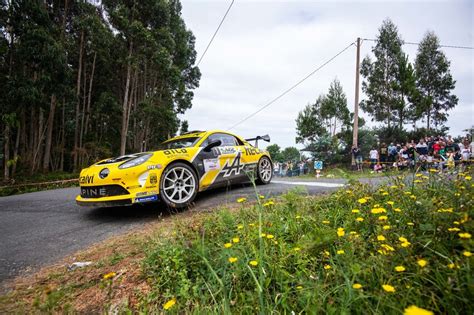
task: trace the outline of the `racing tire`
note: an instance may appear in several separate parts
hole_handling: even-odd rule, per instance
[[[196,173],[193,168],[184,163],[178,162],[170,165],[163,171],[160,181],[160,195],[163,202],[170,208],[183,208],[188,206],[193,202],[198,191],[198,179]]]
[[[258,161],[257,167],[256,182],[258,184],[264,185],[269,184],[273,176],[273,166],[271,161],[268,157],[264,156]]]

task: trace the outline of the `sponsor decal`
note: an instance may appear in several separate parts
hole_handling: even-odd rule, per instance
[[[87,175],[85,176],[81,176],[79,180],[80,184],[90,184],[94,183],[94,175],[91,176]]]
[[[219,159],[215,158],[215,159],[203,159],[204,167],[205,172],[207,172],[211,170],[218,170],[219,168]]]
[[[87,198],[102,197],[107,196],[107,192],[105,188],[101,187],[102,188],[94,187],[83,187],[85,188],[81,188],[81,196],[83,196]]]
[[[221,172],[222,173],[224,178],[231,176],[234,172],[235,175],[240,175],[240,173],[244,167],[244,164],[241,163],[241,152],[237,152],[239,153],[232,159],[229,159],[226,163]]]
[[[151,202],[156,201],[158,200],[158,196],[156,195],[149,195],[151,196],[141,197],[135,198],[135,202],[141,202],[139,203],[144,202]]]
[[[102,169],[99,173],[99,177],[102,179],[104,179],[109,175],[110,171],[108,168],[106,168]]]
[[[150,174],[150,184],[157,184],[157,175],[155,173],[151,173],[153,174]]]
[[[168,156],[171,155],[182,154],[186,154],[188,153],[186,149],[184,148],[180,148],[182,149],[174,149],[164,150],[163,153]]]
[[[156,164],[158,165],[150,165],[146,168],[149,170],[157,169],[161,169],[162,167],[162,165],[160,164]]]
[[[154,190],[153,191],[145,192],[140,192],[136,193],[136,197],[138,197],[150,195],[154,195],[158,194],[158,191]]]
[[[215,147],[212,149],[215,154],[218,155],[234,154],[240,151],[235,148],[236,147]]]
[[[261,153],[259,149],[258,148],[250,147],[245,147],[245,151],[246,155],[256,155]]]

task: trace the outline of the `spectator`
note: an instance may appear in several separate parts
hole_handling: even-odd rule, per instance
[[[356,164],[356,165],[358,171],[362,171],[362,154],[360,150],[357,146],[353,146],[351,151]]]
[[[393,162],[392,163],[396,161],[396,158],[398,154],[397,146],[395,146],[393,142],[389,144],[388,151],[388,158],[389,162]]]
[[[374,169],[375,164],[377,163],[379,158],[379,154],[377,150],[374,147],[369,153],[370,160],[371,164],[370,165],[371,169]]]
[[[383,163],[387,162],[388,154],[388,149],[386,144],[384,143],[383,142],[380,148],[380,162]]]

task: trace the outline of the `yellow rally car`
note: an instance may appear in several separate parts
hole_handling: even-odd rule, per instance
[[[265,184],[271,182],[273,170],[272,163],[269,153],[251,145],[248,141],[263,139],[268,142],[270,137],[264,136],[245,140],[231,133],[218,130],[214,131],[194,131],[168,140],[161,144],[157,151],[132,154],[103,160],[81,171],[80,176],[80,194],[76,199],[77,204],[85,206],[99,206],[126,205],[158,201],[160,199],[169,207],[180,208],[189,205],[200,191],[233,183],[248,181],[253,177],[258,183]]]

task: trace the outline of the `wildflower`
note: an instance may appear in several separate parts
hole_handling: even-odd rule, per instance
[[[425,260],[423,259],[421,259],[417,261],[418,265],[423,268],[429,263]]]
[[[397,266],[393,269],[395,269],[395,271],[399,272],[403,272],[407,269],[403,266]]]
[[[323,268],[326,270],[328,270],[332,268],[330,265],[326,264],[326,266],[325,264]]]
[[[276,245],[278,244],[278,241],[277,242],[276,240],[272,242]]]
[[[266,237],[267,234],[265,233],[261,233],[261,237]]]
[[[361,198],[357,200],[359,202],[357,203],[363,204],[367,203],[367,198]]]
[[[358,213],[361,211],[358,209],[354,209],[350,212],[354,213]]]
[[[388,192],[384,192],[383,191],[382,196],[387,196],[390,194]]]
[[[383,230],[388,230],[392,227],[389,225],[384,225],[383,228]]]
[[[266,238],[267,236],[267,239],[273,239],[274,237],[275,236],[271,234],[267,234]]]
[[[248,263],[252,266],[257,266],[258,264],[259,263],[255,260],[253,260]]]
[[[364,221],[364,218],[360,217],[358,217],[357,216],[356,221],[360,222]]]
[[[337,253],[339,255],[341,255],[345,253],[344,250],[337,250],[336,254]]]
[[[303,289],[303,286],[299,285],[300,286],[296,286],[296,289],[300,290]]]
[[[269,201],[263,204],[264,207],[268,207],[274,205],[274,202],[273,201]]]
[[[302,217],[299,215],[298,215],[294,218],[299,219]]]
[[[237,198],[237,203],[242,203],[246,202],[247,199],[243,197],[238,199]]]
[[[297,252],[301,250],[301,248],[297,247],[296,246],[293,250]]]
[[[260,200],[261,199],[264,199],[266,197],[262,195],[259,195]]]
[[[399,187],[395,185],[393,185],[389,187],[392,189],[396,189]]]
[[[425,309],[417,307],[418,306],[412,305],[406,308],[405,309],[403,315],[433,315],[434,313]]]
[[[415,195],[411,195],[410,198],[414,200],[418,199],[417,198]]]
[[[250,227],[254,227],[255,225],[255,223],[249,223],[249,224]]]
[[[321,222],[324,224],[330,224],[330,221],[324,220]]]
[[[414,179],[414,183],[422,183],[423,181],[419,179],[416,179],[415,181]]]
[[[115,277],[116,275],[116,273],[114,272],[110,272],[106,274],[103,276],[104,281],[105,280],[107,280]]]
[[[325,256],[327,257],[331,256],[330,255],[329,251],[325,250],[324,253]]]
[[[420,173],[418,173],[414,176],[419,177],[424,176]]]
[[[357,232],[355,231],[350,231],[350,234],[353,235],[357,235]]]
[[[462,239],[469,239],[471,238],[471,234],[466,232],[467,233],[459,233],[458,236]]]
[[[457,221],[453,221],[453,224],[458,225],[459,225],[461,224]]]
[[[395,251],[395,249],[391,246],[387,244],[381,244],[381,246],[384,250],[389,251]]]
[[[401,245],[403,247],[407,247],[411,245],[411,243],[409,242],[402,242]]]
[[[174,298],[168,301],[164,304],[163,303],[163,308],[166,310],[170,309],[172,307],[176,304],[176,298]]]
[[[392,286],[387,284],[383,284],[385,285],[382,285],[383,290],[387,292],[391,293],[395,292],[395,288]]]
[[[469,181],[470,180],[473,178],[470,176],[466,176],[465,179]]]
[[[379,216],[378,220],[383,221],[387,220],[389,218],[386,216]]]
[[[453,228],[448,228],[448,231],[453,232],[458,232],[461,230],[459,228],[455,227]]]
[[[471,257],[472,255],[473,254],[469,251],[465,251],[464,250],[463,255],[467,257]]]
[[[408,242],[408,240],[404,237],[400,237],[397,239],[401,242]]]
[[[238,237],[234,237],[232,240],[233,243],[239,243],[240,242],[240,238]]]
[[[239,224],[238,226],[237,224],[237,229],[243,229],[244,227],[244,225],[243,224]]]
[[[395,205],[394,204],[394,202],[392,201],[388,201],[385,203],[391,206]]]
[[[345,233],[344,228],[339,228],[338,227],[337,232],[338,237],[341,237],[345,235]]]
[[[414,223],[412,222],[408,222],[407,225],[410,226],[414,226]]]
[[[451,263],[447,265],[449,269],[454,269],[455,268],[459,269],[459,265],[453,264],[455,263]]]
[[[238,259],[239,258],[233,257],[229,257],[228,259],[229,263],[235,263]]]
[[[431,168],[430,167],[429,172],[433,173],[437,173],[439,171],[437,169]]]
[[[387,239],[382,235],[378,235],[377,238],[378,241],[384,241]]]
[[[395,208],[394,211],[396,212],[400,212],[403,211],[399,208]]]
[[[373,208],[371,211],[372,214],[375,214],[386,213],[386,210],[383,208]]]
[[[352,286],[353,289],[357,289],[357,290],[362,288],[362,285],[358,283],[354,283]]]
[[[224,246],[225,248],[229,248],[233,246],[232,245],[231,243],[225,243]]]

